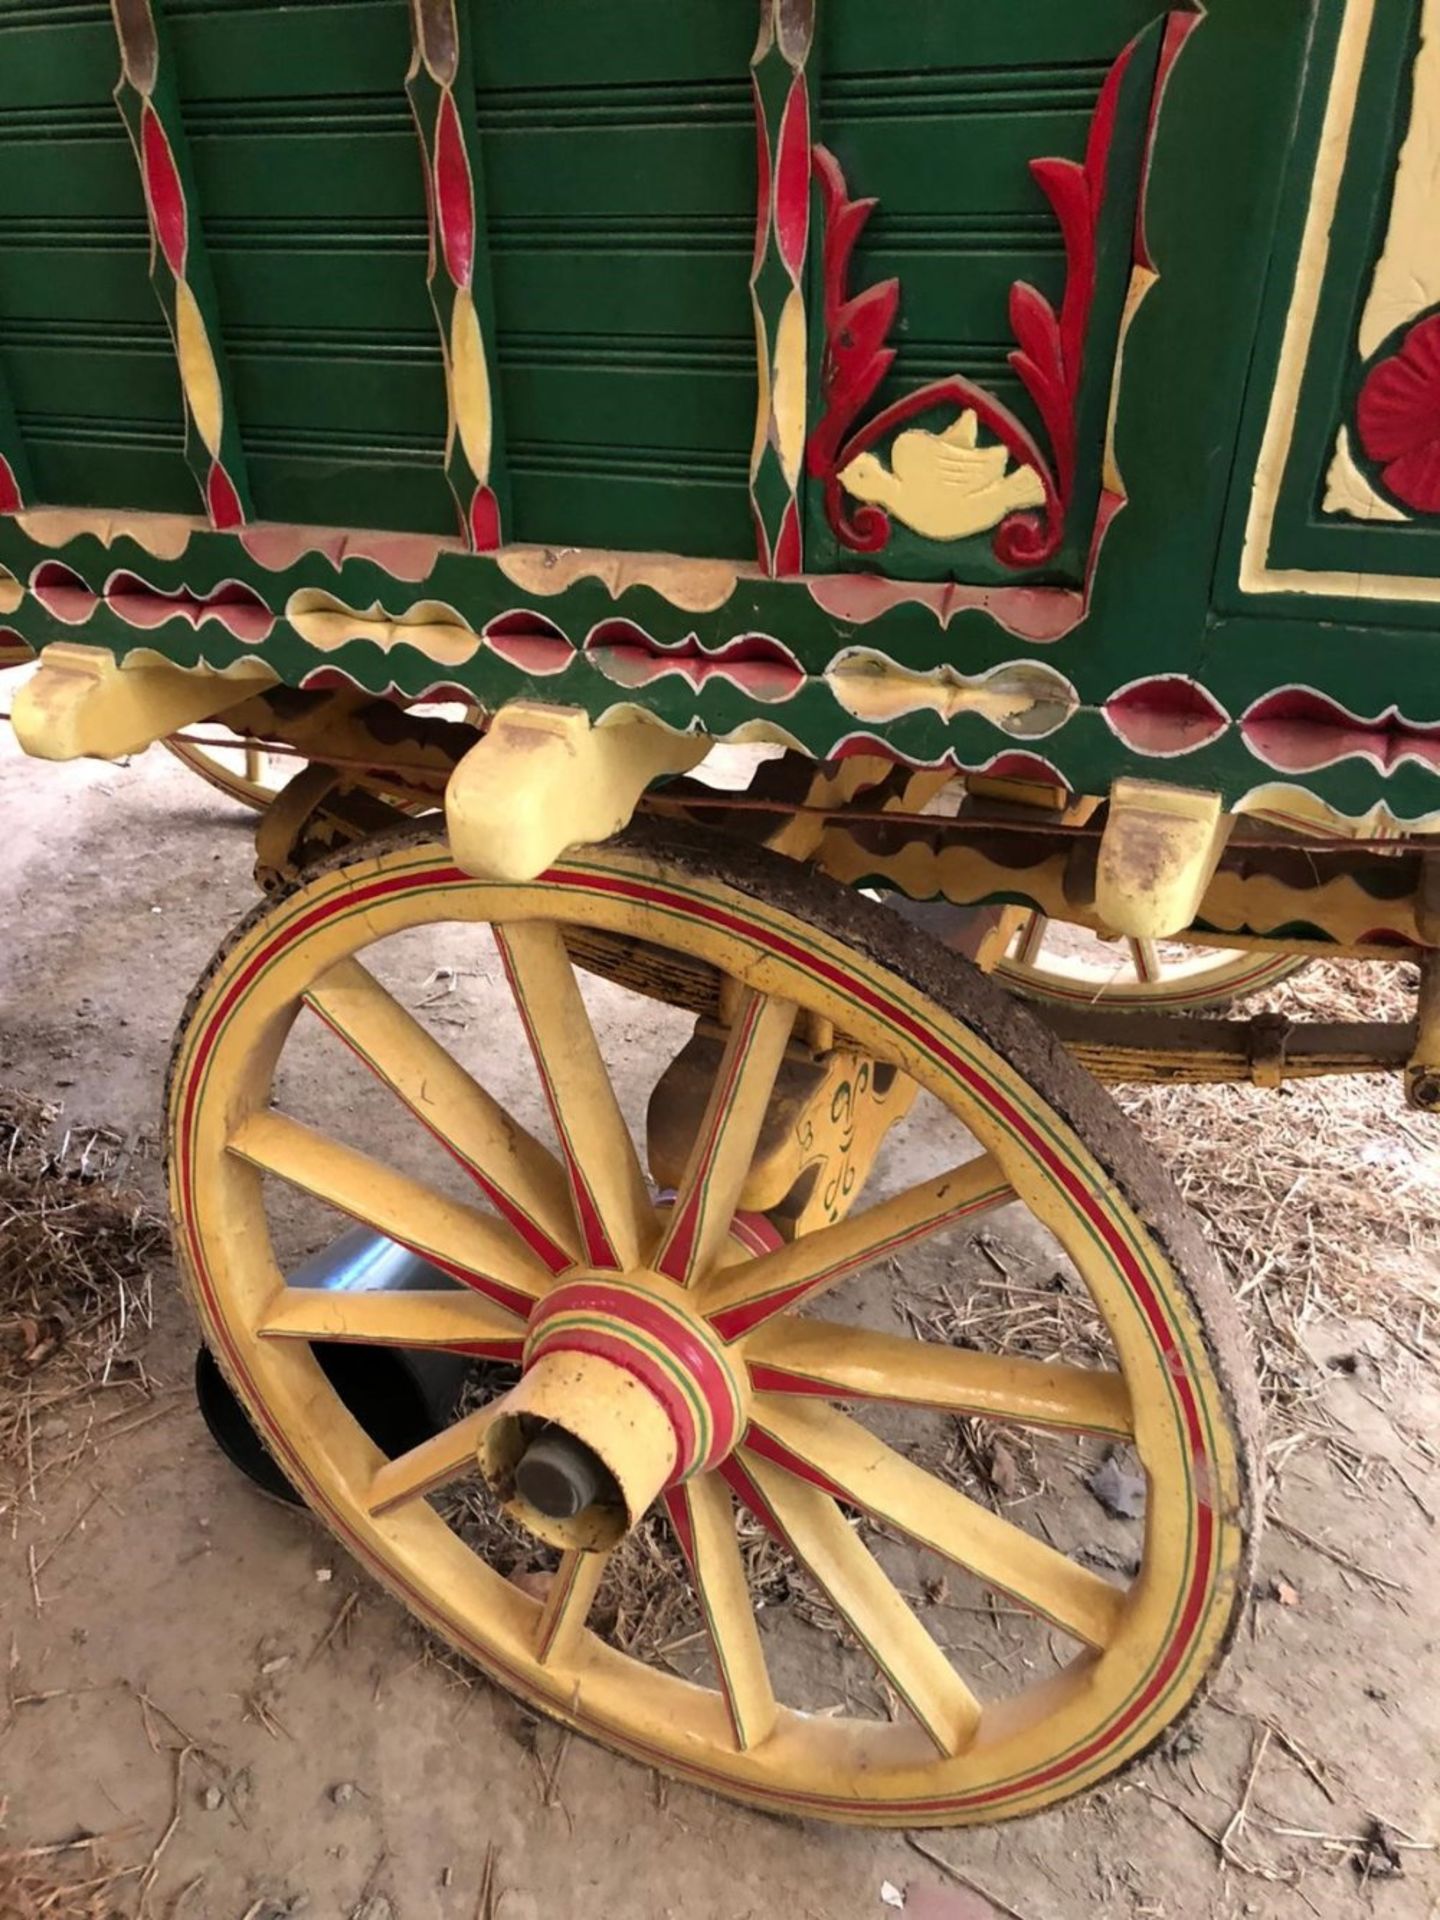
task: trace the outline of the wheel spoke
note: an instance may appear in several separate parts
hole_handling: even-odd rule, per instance
[[[470,1287],[524,1316],[549,1285],[550,1275],[529,1255],[508,1227],[477,1208],[449,1199],[423,1183],[277,1112],[260,1112],[243,1121],[229,1138],[229,1151],[385,1235]]]
[[[390,1461],[377,1471],[363,1500],[370,1514],[379,1516],[443,1488],[476,1469],[478,1447],[493,1416],[493,1404],[476,1410],[416,1447]]]
[[[729,1489],[720,1475],[706,1474],[670,1491],[665,1497],[669,1517],[691,1569],[737,1748],[743,1751],[759,1745],[773,1729],[777,1711],[735,1529],[735,1514]]]
[[[1083,1368],[1004,1355],[992,1355],[818,1320],[783,1317],[761,1327],[744,1345],[753,1387],[764,1392],[931,1407],[959,1414],[983,1415],[1032,1426],[1129,1438],[1134,1430],[1127,1385],[1119,1371]]]
[[[579,1252],[564,1171],[551,1153],[508,1114],[407,1010],[358,963],[349,959],[329,971],[305,996],[326,1025],[391,1089],[424,1127],[450,1151],[536,1254],[556,1274],[573,1263]]]
[[[753,1157],[797,1011],[792,1004],[767,997],[747,990],[731,1029],[719,1069],[653,1266],[680,1285],[689,1285],[712,1268],[726,1239]]]
[[[585,1258],[595,1267],[623,1269],[639,1266],[653,1232],[654,1213],[634,1144],[620,1109],[558,927],[540,922],[523,922],[493,929],[539,1072],[566,1163],[573,1207]]]
[[[1020,933],[1013,957],[1016,964],[1033,965],[1038,962],[1049,930],[1049,922],[1046,916],[1037,911],[1031,913]]]
[[[751,1262],[721,1271],[701,1295],[703,1310],[724,1339],[732,1339],[869,1266],[965,1218],[1008,1203],[1015,1194],[991,1156],[982,1154],[938,1177]]]
[[[279,1293],[255,1329],[262,1338],[338,1342],[418,1349],[434,1348],[494,1359],[519,1360],[523,1345],[523,1326],[517,1316],[469,1289],[355,1292],[317,1288],[286,1288]]]
[[[913,1713],[943,1756],[958,1754],[971,1742],[980,1722],[981,1705],[831,1499],[812,1486],[749,1454],[727,1466],[727,1475],[748,1505],[805,1567],[863,1645],[896,1694]]]
[[[245,776],[253,785],[262,783],[265,771],[265,759],[262,750],[252,744],[247,744],[244,749],[245,761]]]
[[[765,1397],[756,1401],[745,1443],[747,1455],[758,1454],[889,1525],[1024,1604],[1090,1647],[1103,1650],[1114,1639],[1126,1601],[1125,1593],[895,1452],[849,1416],[826,1406]]]
[[[1138,981],[1143,984],[1155,983],[1161,978],[1162,968],[1155,942],[1149,939],[1132,938],[1127,942],[1133,967]]]
[[[564,1554],[543,1603],[536,1638],[536,1656],[541,1663],[552,1667],[569,1664],[610,1558],[610,1552],[571,1551]]]

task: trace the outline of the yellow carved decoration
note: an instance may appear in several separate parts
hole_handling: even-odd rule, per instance
[[[840,483],[853,497],[880,506],[924,539],[951,543],[987,530],[1017,510],[1043,506],[1046,494],[1035,470],[1027,465],[1009,470],[1009,453],[1002,445],[980,446],[977,413],[968,409],[942,434],[911,427],[897,436],[891,448],[889,469],[874,452],[859,453],[839,474]]]
[[[886,1134],[913,1105],[916,1083],[847,1046],[817,1052],[797,1040],[785,1051],[740,1193],[740,1209],[767,1214],[786,1238],[795,1238],[843,1218],[861,1192]],[[729,1036],[726,1026],[704,1017],[652,1092],[647,1115],[647,1159],[653,1179],[663,1187],[680,1187]]]
[[[1223,852],[1233,822],[1222,812],[1219,794],[1126,778],[1115,780],[1097,858],[1095,907],[1102,924],[1116,933],[1136,938],[1162,939],[1191,926]]]
[[[825,674],[826,683],[847,712],[869,724],[884,725],[912,712],[931,711],[948,720],[963,712],[983,715],[1012,737],[1035,739],[1054,731],[1078,708],[1079,700],[1073,685],[1054,669],[1037,662],[1012,662],[977,676],[965,676],[948,665],[925,672],[915,672],[872,650],[855,648],[838,655]]]
[[[120,538],[129,538],[155,558],[171,560],[182,557],[194,532],[207,530],[208,522],[189,516],[148,513],[99,513],[88,509],[46,508],[26,511],[16,515],[16,522],[28,537],[42,546],[58,548],[81,536],[91,536],[107,548]]]
[[[187,402],[201,438],[212,458],[218,457],[223,429],[223,400],[218,370],[204,321],[193,293],[185,280],[177,279],[175,287],[176,309],[176,345],[182,384]]]
[[[386,651],[399,644],[408,644],[440,666],[458,666],[470,660],[481,649],[481,638],[466,625],[454,608],[440,601],[421,600],[397,616],[389,614],[377,601],[365,609],[356,609],[321,589],[301,589],[292,594],[284,609],[288,621],[307,643],[321,651],[331,652],[354,640],[368,641]]]
[[[1235,805],[1235,813],[1272,822],[1289,830],[1340,840],[1400,839],[1414,833],[1440,832],[1440,808],[1412,818],[1397,816],[1385,802],[1378,802],[1359,815],[1346,815],[1307,790],[1287,782],[1273,782],[1254,789]]]
[[[1159,280],[1159,275],[1151,268],[1137,264],[1133,269],[1121,320],[1115,354],[1101,483],[1107,492],[1122,496],[1125,492],[1123,478],[1119,470],[1115,447],[1115,435],[1123,376],[1124,358],[1130,330],[1146,298]]]
[[[0,565],[0,615],[6,615],[14,612],[20,605],[24,598],[24,589],[21,582],[7,569]]]
[[[615,600],[634,587],[649,587],[673,606],[694,613],[716,611],[730,599],[742,575],[754,577],[760,570],[752,565],[743,568],[725,560],[697,560],[662,554],[633,553],[599,549],[505,546],[493,558],[503,574],[527,593],[550,596],[564,591],[583,578],[599,579]]]
[[[944,899],[957,906],[971,906],[1000,897],[1022,897],[1047,918],[1074,923],[1102,935],[1114,931],[1100,920],[1094,899],[1076,890],[1065,850],[1025,867],[1001,863],[981,849],[959,842],[937,848],[918,840],[886,853],[869,848],[849,829],[837,826],[826,831],[814,859],[821,870],[850,885],[886,882],[912,899]],[[1194,936],[1198,944],[1213,946],[1219,934],[1227,945],[1262,946],[1303,952],[1303,941],[1267,939],[1277,929],[1304,923],[1320,929],[1343,948],[1380,958],[1397,958],[1394,945],[1366,944],[1366,936],[1383,929],[1389,938],[1423,945],[1414,900],[1377,898],[1346,874],[1307,888],[1289,887],[1265,873],[1242,874],[1222,869],[1215,874],[1194,917],[1213,932]]]
[[[639,718],[597,727],[579,710],[516,700],[500,709],[486,735],[461,759],[446,789],[446,818],[453,858],[467,872],[486,879],[527,882],[545,871],[566,849],[605,840],[626,826],[645,788],[657,777],[692,770],[710,749],[708,739],[675,733],[651,719]]]
[[[797,288],[786,298],[777,333],[772,400],[777,448],[786,482],[792,489],[797,485],[804,453],[808,377],[806,319],[803,296]]]
[[[450,344],[451,396],[455,429],[472,472],[481,482],[488,479],[492,446],[493,414],[485,348],[479,321],[469,289],[462,286],[456,293],[452,317]]]
[[[133,664],[120,664],[108,649],[71,642],[55,642],[42,651],[38,672],[16,692],[11,715],[16,736],[26,754],[51,761],[85,757],[116,759],[140,750],[183,727],[231,709],[252,695],[258,682],[272,685],[279,677],[264,663],[250,658],[223,672],[207,669],[189,672],[153,656]]]

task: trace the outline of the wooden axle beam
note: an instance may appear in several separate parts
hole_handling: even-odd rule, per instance
[[[1035,1008],[1064,1046],[1095,1076],[1108,1084],[1247,1083],[1273,1088],[1287,1081],[1363,1073],[1397,1073],[1405,1068],[1415,1048],[1416,1023],[1292,1023],[1277,1014],[1230,1021],[1078,1008]]]

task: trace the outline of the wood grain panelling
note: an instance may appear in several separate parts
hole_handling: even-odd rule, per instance
[[[757,15],[754,6],[703,0],[631,0],[622,8],[527,0],[524,7],[478,7],[477,107],[490,211],[489,229],[515,538],[625,547],[659,547],[744,558],[754,554],[746,482],[755,408],[754,342],[747,282],[754,229],[754,136],[749,71]]]
[[[0,11],[0,323],[0,363],[30,467],[32,500],[71,504],[97,502],[185,512],[196,511],[196,486],[183,458],[184,422],[174,351],[149,281],[149,237],[138,171],[112,96],[120,66],[109,6],[48,0],[9,0]]]

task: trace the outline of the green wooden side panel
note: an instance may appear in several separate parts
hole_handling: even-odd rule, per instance
[[[150,284],[148,230],[136,162],[112,96],[119,68],[114,29],[106,4],[56,6],[49,0],[10,0],[0,12],[0,256],[0,364],[27,453],[35,499],[64,504],[123,504],[154,510],[194,512],[197,492],[183,455],[184,418],[172,344]]]
[[[258,519],[451,533],[456,511],[443,472],[446,408],[443,367],[425,280],[428,223],[419,146],[403,87],[411,49],[407,8],[390,0],[305,0],[281,7],[240,8],[199,0],[173,0],[165,6]]]
[[[1370,604],[1398,623],[1434,630],[1438,596],[1422,586],[1440,577],[1440,497],[1433,492],[1421,503],[1388,489],[1383,462],[1368,455],[1361,429],[1363,389],[1388,361],[1392,371],[1418,332],[1434,332],[1440,283],[1435,267],[1433,135],[1435,95],[1434,9],[1417,0],[1380,0],[1363,39],[1363,59],[1353,88],[1343,78],[1346,9],[1330,0],[1321,10],[1286,181],[1284,218],[1254,365],[1218,588],[1220,603],[1235,611],[1257,608],[1288,618],[1342,619],[1350,609],[1349,582],[1367,581]],[[1353,94],[1353,123],[1345,147],[1286,453],[1280,473],[1267,558],[1271,570],[1295,584],[1291,593],[1274,584],[1262,600],[1237,589],[1251,503],[1305,249],[1325,120],[1336,96]],[[1418,258],[1392,260],[1385,279],[1387,321],[1377,332],[1366,316],[1390,238],[1402,161],[1413,134],[1420,150],[1408,155],[1429,201],[1429,227],[1416,235]],[[1434,446],[1434,398],[1428,401],[1423,358],[1414,380],[1416,451]],[[1344,455],[1354,466],[1349,488],[1337,486]]]
[[[662,548],[744,559],[754,552],[746,484],[755,409],[755,352],[747,283],[755,218],[754,137],[748,65],[756,30],[756,8],[704,0],[633,0],[623,8],[529,0],[525,6],[477,7],[477,112],[487,185],[501,403],[506,423],[514,538],[585,545]]]

